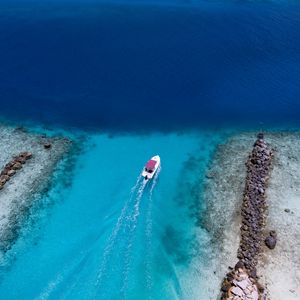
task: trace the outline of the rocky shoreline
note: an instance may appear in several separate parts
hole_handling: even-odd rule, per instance
[[[22,227],[23,222],[30,212],[30,208],[35,201],[39,201],[37,195],[43,192],[50,183],[50,178],[59,162],[61,162],[72,147],[72,141],[63,137],[49,137],[39,134],[30,133],[21,128],[16,128],[5,126],[0,126],[0,167],[2,170],[0,176],[0,258],[10,249],[16,240]],[[15,156],[16,152],[20,154]]]
[[[240,245],[237,254],[238,261],[235,268],[240,272],[233,271],[228,273],[222,284],[222,300],[229,299],[259,299],[259,294],[263,295],[263,287],[256,282],[257,278],[257,273],[256,268],[258,261],[258,257],[261,252],[264,239],[264,229],[266,222],[266,211],[267,207],[266,198],[266,191],[271,170],[273,153],[263,138],[263,134],[260,133],[253,147],[252,153],[250,154],[246,164],[247,170],[247,174],[245,188],[243,195],[243,204],[241,209],[242,223],[240,230]],[[243,272],[246,281],[249,281],[249,285],[239,283],[236,275]],[[265,241],[271,243],[271,239],[275,239],[276,233],[272,231],[270,236]],[[251,289],[247,289],[250,284]]]
[[[264,194],[267,196],[266,210],[264,212],[264,222],[257,259],[256,269],[257,273],[255,279],[248,275],[263,299],[272,300],[300,300],[300,257],[299,253],[300,241],[300,131],[289,132],[267,132],[263,135],[268,145],[271,145],[273,154],[269,177]],[[252,149],[256,133],[252,132],[243,132],[232,135],[222,144],[218,146],[206,174],[204,197],[206,208],[199,217],[201,227],[205,229],[210,236],[210,251],[207,255],[206,263],[200,266],[207,279],[207,285],[203,285],[207,292],[207,299],[213,300],[221,298],[224,292],[219,289],[223,287],[225,292],[232,286],[236,286],[236,281],[228,286],[226,281],[224,288],[220,283],[224,282],[224,275],[229,272],[231,277],[238,276],[236,272],[240,269],[249,273],[244,265],[236,265],[239,260],[237,251],[241,245],[241,228],[243,220],[241,213],[243,207],[244,193],[246,189],[247,172],[248,168],[245,163],[249,160],[249,153]],[[229,278],[231,281],[238,278]]]
[[[32,153],[28,152],[22,152],[17,156],[13,157],[13,159],[5,165],[4,169],[1,171],[0,176],[0,190],[2,190],[7,182],[9,181],[11,177],[15,175],[18,170],[22,169],[23,166],[22,165],[26,163],[26,161],[32,158]]]

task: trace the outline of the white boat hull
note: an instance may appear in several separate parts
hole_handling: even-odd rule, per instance
[[[152,179],[159,168],[160,166],[160,157],[158,155],[151,157],[151,160],[156,161],[156,163],[154,169],[153,168],[152,172],[147,171],[145,167],[140,175],[143,176],[146,180],[151,179]]]

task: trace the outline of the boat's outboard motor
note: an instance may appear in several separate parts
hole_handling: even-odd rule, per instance
[[[146,180],[148,180],[148,176],[146,174],[145,179]]]

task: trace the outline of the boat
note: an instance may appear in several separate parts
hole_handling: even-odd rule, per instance
[[[145,179],[146,180],[153,178],[153,177],[157,171],[160,166],[160,159],[159,155],[155,155],[157,156],[154,156],[149,160],[148,161],[143,169],[142,174],[141,174]]]

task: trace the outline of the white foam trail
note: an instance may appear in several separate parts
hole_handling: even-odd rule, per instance
[[[48,283],[47,287],[34,299],[37,300],[47,300],[50,296],[52,293],[57,287],[61,282],[63,280],[63,276],[60,274],[58,274],[56,278]]]
[[[91,250],[92,246],[86,253],[84,257],[79,258],[79,261],[74,261],[74,263],[66,262],[64,266],[60,272],[56,274],[55,278],[50,281],[47,285],[41,292],[34,300],[44,300],[49,299],[58,287],[61,283],[62,284],[65,279],[68,275],[68,273],[74,269],[79,264],[84,260]],[[61,295],[60,299],[64,299],[63,295],[62,297]],[[77,284],[77,279],[76,282]]]
[[[72,268],[72,272],[71,277],[72,275],[72,281],[69,285],[64,288],[64,292],[60,295],[59,299],[61,300],[66,299],[72,299],[68,296],[73,292],[73,290],[78,284],[81,278],[81,274],[80,274],[85,264],[93,250],[94,247],[93,246],[89,248],[80,259]]]
[[[89,256],[92,252],[94,247],[94,245],[92,245],[79,256],[81,257],[76,257],[71,261],[65,262],[64,266],[60,272],[56,274],[55,278],[51,280],[48,284],[42,291],[35,299],[36,300],[45,300],[51,297],[53,293],[64,281],[69,275],[67,274],[74,273],[75,271],[76,277],[75,275],[75,280],[72,281],[71,285],[68,285],[64,290],[64,294],[60,295],[60,299],[65,299],[72,290],[77,284],[80,278],[80,272],[76,271],[82,269],[81,265],[85,265],[84,264],[89,257]]]
[[[124,277],[123,282],[121,290],[121,298],[124,298],[124,294],[126,290],[128,281],[128,277],[130,266],[130,258],[131,251],[134,235],[134,233],[138,223],[138,217],[140,213],[140,205],[144,190],[148,182],[147,180],[143,180],[143,181],[137,193],[136,202],[135,200],[134,210],[132,215],[130,219],[128,236],[129,238],[125,252],[124,263],[124,268],[123,275],[124,273],[123,279]]]
[[[134,211],[136,215],[136,200],[137,199],[142,197],[142,195],[146,182],[143,180],[142,182],[142,177],[138,176],[136,183],[131,189],[130,196],[123,207],[121,213],[115,226],[109,238],[109,240],[104,250],[102,257],[102,261],[97,277],[95,284],[96,288],[96,294],[100,287],[104,276],[106,273],[107,264],[110,256],[114,248],[119,233],[125,221],[132,218],[132,214],[128,214],[128,210],[129,208],[136,190],[138,187],[137,196],[135,200],[135,207]],[[97,294],[93,297],[96,298]]]
[[[143,192],[148,181],[144,179],[137,193],[136,201],[134,207],[134,212],[132,218],[133,223],[134,228],[136,226],[136,222],[138,217],[140,213],[139,209],[140,203],[143,193]]]
[[[142,177],[138,175],[135,185],[131,188],[130,195],[128,199],[125,203],[123,207],[116,223],[108,240],[108,242],[103,252],[101,266],[98,274],[96,283],[97,287],[99,287],[103,276],[106,270],[108,261],[117,239],[119,233],[124,223],[128,218],[129,214],[129,219],[133,219],[137,217],[139,213],[139,207],[136,202],[141,198],[146,184],[144,180],[142,182]],[[48,299],[57,287],[62,281],[67,272],[67,269],[65,269],[55,277],[47,286],[34,300],[44,300]],[[137,188],[138,188],[136,199],[135,197],[134,213],[128,211],[130,207]],[[79,279],[79,275],[77,275],[69,290],[70,292],[78,283]],[[63,298],[65,298],[69,294],[67,291]]]
[[[133,196],[141,181],[141,176],[138,176],[138,177],[135,184],[131,189],[130,196],[128,200],[125,203],[123,207],[120,215],[115,226],[114,227],[110,236],[107,244],[103,252],[101,266],[99,270],[96,282],[97,287],[101,281],[102,277],[105,272],[107,264],[110,254],[113,249],[119,232],[125,220],[127,219],[126,216],[129,206],[132,200]]]
[[[153,226],[152,213],[153,201],[152,199],[153,191],[157,183],[157,180],[159,175],[161,171],[161,166],[160,166],[156,173],[154,178],[149,192],[148,203],[146,221],[146,227],[145,231],[146,239],[146,263],[145,261],[146,286],[149,293],[147,295],[151,295],[150,290],[151,292],[153,284],[151,272],[152,244],[152,232]],[[152,298],[149,296],[149,300],[150,299]]]
[[[149,194],[149,200],[152,196],[152,194],[155,187],[156,186],[158,177],[161,171],[161,166],[159,166],[155,175],[153,179]]]

